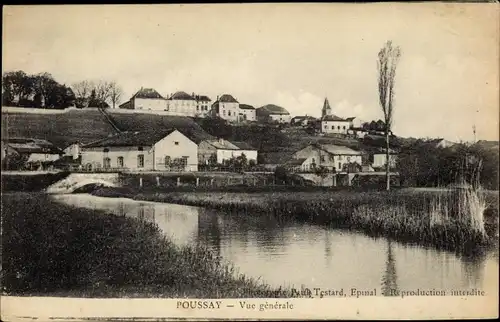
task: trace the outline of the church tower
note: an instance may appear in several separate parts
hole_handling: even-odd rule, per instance
[[[328,115],[331,115],[331,108],[330,106],[327,98],[325,98],[324,104],[322,110],[322,117],[324,117]]]

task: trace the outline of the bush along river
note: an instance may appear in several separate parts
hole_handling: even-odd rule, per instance
[[[78,209],[98,210],[118,216],[134,218],[142,222],[155,223],[164,235],[180,246],[186,245],[207,247],[212,253],[235,266],[238,272],[252,278],[258,279],[274,288],[281,288],[312,291],[312,296],[331,295],[342,290],[348,296],[359,294],[364,295],[390,295],[387,290],[399,290],[408,294],[433,295],[449,295],[453,291],[483,292],[488,293],[498,292],[498,272],[499,266],[498,247],[489,248],[485,251],[464,255],[434,248],[397,242],[384,237],[370,237],[362,233],[344,229],[337,229],[296,221],[281,221],[271,216],[256,216],[247,214],[238,214],[237,210],[225,211],[192,206],[135,200],[124,198],[108,198],[87,194],[51,195],[58,203]]]

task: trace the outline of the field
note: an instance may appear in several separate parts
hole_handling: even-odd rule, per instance
[[[295,190],[289,188],[280,191],[244,192],[252,189],[247,188],[233,191],[161,192],[141,192],[136,190],[117,192],[112,189],[102,189],[95,192],[98,196],[121,196],[135,199],[200,206],[251,215],[275,216],[279,220],[295,220],[361,231],[369,235],[390,237],[403,242],[434,246],[438,248],[464,252],[476,252],[495,243],[498,238],[498,193],[485,191],[477,194],[472,191],[420,191],[404,189],[389,192],[366,192],[339,190],[329,191],[298,186]]]
[[[3,295],[41,295],[83,297],[180,297],[213,298],[262,297],[285,297],[289,295],[285,290],[275,289],[238,273],[232,266],[201,247],[190,246],[178,247],[162,235],[158,227],[154,224],[126,217],[116,216],[90,210],[77,209],[57,203],[44,194],[17,193],[2,195],[3,234],[2,239],[2,281]]]
[[[48,140],[61,148],[65,148],[70,144],[77,141],[85,144],[118,133],[101,112],[95,109],[71,110],[61,114],[46,114],[2,112],[2,137],[28,137],[44,139]],[[122,131],[139,131],[152,130],[171,127],[175,127],[197,140],[211,138],[203,129],[190,118],[178,116],[166,116],[146,114],[129,114],[109,113],[111,121]]]

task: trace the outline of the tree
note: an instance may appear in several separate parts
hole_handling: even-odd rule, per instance
[[[114,82],[111,82],[110,85],[111,86],[110,91],[110,99],[109,97],[112,107],[112,108],[116,108],[116,106],[120,101],[123,94],[123,91],[121,87]]]
[[[74,83],[71,87],[74,93],[76,100],[76,105],[79,109],[80,108],[88,107],[88,105],[91,93],[94,88],[95,87],[93,83],[89,81],[82,81],[80,82]]]
[[[396,68],[401,54],[400,48],[398,46],[394,47],[392,45],[392,41],[387,41],[384,47],[379,51],[378,58],[378,82],[379,100],[384,116],[386,143],[386,160],[389,160],[390,155],[389,136],[392,127],[394,107],[394,89]],[[386,189],[390,191],[390,165],[387,161],[386,168]]]

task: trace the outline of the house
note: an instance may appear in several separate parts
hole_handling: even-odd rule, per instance
[[[348,117],[350,118],[346,118],[346,122],[347,120],[350,124],[350,128],[353,129],[362,129],[362,125],[364,124],[364,120],[363,122],[359,117]]]
[[[292,156],[293,161],[289,159],[288,163],[289,165],[293,163],[294,169],[307,170],[311,171],[320,166],[326,167],[330,171],[335,170],[338,172],[348,172],[361,171],[362,159],[362,152],[351,149],[347,147],[331,144],[311,144],[294,153]]]
[[[176,129],[166,129],[162,131],[132,132],[125,132],[94,142],[85,145],[81,147],[82,164],[85,168],[90,169],[102,168],[107,169],[111,168],[144,171],[197,171],[198,145],[188,137]]]
[[[74,160],[78,159],[81,155],[81,144],[78,142],[73,142],[73,143],[69,145],[63,150],[64,154],[64,156],[71,156]]]
[[[150,88],[141,88],[138,92],[131,97],[130,100],[120,105],[119,108],[124,109],[149,110],[156,111],[162,111],[166,110],[166,99],[161,95],[154,89]]]
[[[195,116],[202,117],[206,117],[210,115],[211,109],[211,100],[208,96],[202,95],[195,95],[194,93],[191,95],[195,98],[196,102],[196,112]]]
[[[239,103],[233,96],[228,94],[225,94],[219,97],[218,96],[216,101],[212,104],[211,111],[212,116],[221,118],[231,122],[239,122],[239,114],[240,112]]]
[[[327,115],[321,118],[321,132],[327,134],[347,134],[351,124],[348,120],[339,117],[335,115],[331,114],[332,115]]]
[[[386,148],[375,147],[371,149],[366,151],[368,155],[369,165],[374,169],[384,170],[386,166],[387,161]],[[398,153],[394,150],[389,148],[389,158],[390,162],[389,165],[391,169],[396,168]]]
[[[314,123],[317,119],[311,116],[310,116],[304,115],[306,116],[296,116],[291,119],[291,125],[302,126],[307,126]]]
[[[205,140],[199,143],[198,148],[198,160],[199,164],[222,164],[226,161],[234,157],[239,157],[244,153],[248,161],[253,160],[256,164],[257,160],[257,150],[243,142],[232,142],[219,138],[221,139]]]
[[[170,112],[170,113],[174,115],[187,116],[193,117],[198,114],[196,110],[198,103],[196,99],[191,95],[183,91],[179,91],[173,94],[172,94],[167,98],[166,103],[166,110]]]
[[[10,138],[3,143],[2,151],[2,156],[18,156],[23,157],[26,161],[26,163],[51,162],[58,160],[64,153],[63,151],[48,141],[43,139],[27,138]]]
[[[261,107],[256,110],[256,118],[258,122],[265,123],[290,123],[291,119],[291,115],[285,108],[272,104],[268,104]]]
[[[256,121],[256,110],[253,106],[246,104],[239,104],[239,111],[240,121],[247,121],[251,122]]]

